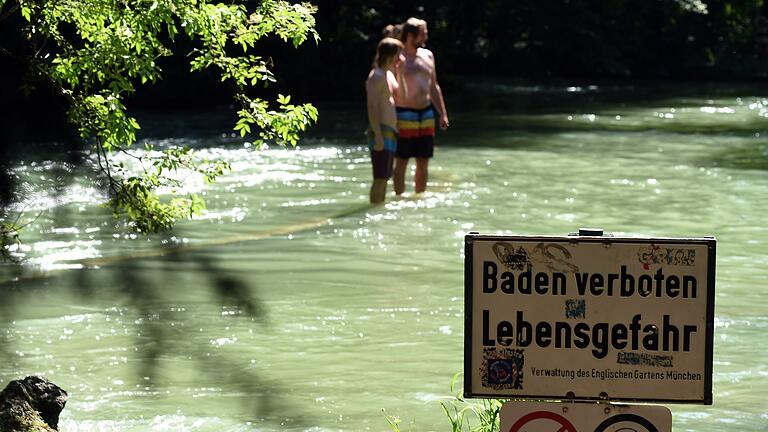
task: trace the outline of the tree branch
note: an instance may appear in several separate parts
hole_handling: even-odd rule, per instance
[[[19,9],[20,6],[17,2],[16,4],[6,11],[1,15],[0,16],[0,22],[4,21],[6,19],[16,11]]]
[[[106,151],[103,147],[100,139],[97,136],[96,139],[97,161],[102,174],[106,174],[109,181],[109,186],[113,193],[117,196],[118,192],[115,186],[119,181],[115,180],[111,173],[110,167],[110,163],[106,154]],[[102,164],[102,153],[104,158],[104,164]]]

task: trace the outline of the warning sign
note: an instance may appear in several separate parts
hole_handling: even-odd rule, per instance
[[[466,237],[465,286],[466,323],[465,330],[465,396],[477,396],[552,399],[630,400],[712,404],[712,357],[714,310],[715,239],[650,238],[490,236],[471,234]]]
[[[624,432],[672,432],[672,415],[668,408],[661,406],[572,403],[538,403],[514,401],[503,405],[500,415],[500,432]]]

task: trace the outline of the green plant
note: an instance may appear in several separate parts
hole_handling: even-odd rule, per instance
[[[141,125],[127,111],[124,100],[142,85],[154,83],[163,77],[160,59],[180,50],[177,40],[181,34],[195,46],[189,54],[191,72],[213,69],[223,81],[230,81],[235,87],[234,99],[240,106],[235,129],[243,136],[253,132],[257,146],[266,141],[283,145],[295,145],[301,132],[317,119],[317,109],[310,104],[292,105],[289,96],[279,95],[276,109],[266,100],[247,94],[254,87],[275,82],[270,56],[254,55],[258,41],[271,35],[297,47],[308,39],[319,41],[314,18],[316,8],[308,3],[293,3],[282,0],[216,2],[209,0],[106,0],[82,1],[0,0],[0,23],[17,14],[19,19],[9,21],[17,24],[31,55],[17,55],[0,46],[0,56],[23,57],[34,75],[69,102],[68,117],[84,140],[93,144],[98,170],[106,179],[110,205],[115,215],[126,219],[134,230],[146,233],[170,229],[176,221],[199,213],[206,207],[203,199],[195,193],[177,197],[181,184],[176,172],[181,170],[195,174],[211,182],[231,168],[226,161],[199,159],[188,147],[171,148],[158,151],[148,144],[142,152],[132,148]],[[0,207],[3,245],[15,241],[16,230]],[[133,156],[137,166],[129,169],[113,157],[119,153]],[[172,199],[160,198],[160,188],[171,191]]]
[[[479,424],[475,427],[471,431],[482,432],[496,432],[500,430],[500,412],[504,402],[504,400],[496,399],[484,399],[480,402],[471,404],[471,409],[479,420]]]
[[[38,213],[35,217],[26,223],[20,225],[19,221],[23,215],[23,211],[20,211],[14,221],[12,222],[0,220],[0,259],[5,262],[17,262],[17,258],[12,255],[12,248],[17,247],[21,244],[20,233],[25,227],[33,223],[39,218],[42,213]]]
[[[500,432],[500,412],[503,405],[507,400],[503,399],[484,399],[477,401],[468,400],[463,397],[460,389],[456,389],[457,382],[462,373],[458,371],[451,380],[450,385],[451,396],[442,398],[438,403],[451,424],[451,432]],[[401,432],[400,425],[403,421],[400,417],[388,414],[382,409],[382,414],[393,432]],[[409,430],[412,430],[413,422],[409,426]],[[477,424],[472,425],[473,421]]]
[[[403,432],[400,428],[400,424],[402,423],[402,419],[398,416],[387,414],[385,409],[382,408],[381,412],[383,416],[387,422],[393,432]],[[410,422],[408,430],[410,431],[413,427],[413,422]]]
[[[19,228],[14,221],[13,223],[0,222],[0,258],[4,261],[13,261],[13,257],[11,254],[11,247],[20,243],[19,234]]]
[[[460,372],[454,375],[450,384],[451,397],[445,398],[440,404],[450,423],[452,428],[452,432],[463,432],[465,428],[471,432],[498,432],[500,428],[499,417],[502,405],[507,401],[503,399],[483,399],[479,401],[471,401],[464,398],[461,394],[461,390],[456,390],[456,384],[462,373]],[[478,423],[472,427],[471,420],[475,420]],[[470,417],[469,413],[473,413]]]

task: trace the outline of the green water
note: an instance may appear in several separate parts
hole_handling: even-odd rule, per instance
[[[383,208],[366,208],[370,169],[367,152],[360,144],[365,120],[358,104],[324,107],[318,127],[294,150],[251,150],[240,140],[229,137],[223,115],[145,116],[148,138],[163,145],[189,144],[204,154],[231,160],[235,171],[212,186],[193,178],[185,180],[188,190],[206,193],[209,209],[201,219],[180,224],[172,236],[135,237],[102,208],[103,194],[85,168],[31,156],[13,170],[23,182],[23,222],[41,212],[24,233],[24,244],[15,252],[26,260],[24,267],[2,266],[3,301],[0,305],[0,381],[40,372],[69,391],[70,400],[62,415],[62,431],[254,431],[388,431],[381,409],[399,416],[416,431],[450,430],[437,401],[448,394],[450,379],[463,366],[463,236],[466,232],[562,235],[586,225],[625,235],[682,236],[716,235],[718,239],[713,406],[671,405],[675,431],[765,431],[768,426],[768,361],[764,353],[768,338],[768,304],[763,288],[768,279],[768,203],[768,103],[762,90],[748,86],[606,85],[519,86],[500,81],[471,84],[448,93],[452,129],[440,135],[427,195],[389,201]]]

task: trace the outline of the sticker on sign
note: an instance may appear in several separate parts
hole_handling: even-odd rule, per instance
[[[715,238],[627,238],[595,236],[495,236],[469,234],[465,243],[465,396],[478,396],[549,399],[626,400],[712,404],[712,353],[714,320]]]

